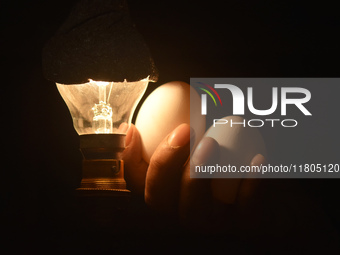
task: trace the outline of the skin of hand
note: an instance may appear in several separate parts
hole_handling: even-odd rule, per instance
[[[198,228],[205,231],[223,227],[225,225],[231,223],[227,220],[232,207],[244,207],[251,198],[258,184],[259,179],[219,179],[219,181],[225,182],[225,189],[219,190],[214,189],[212,179],[206,179],[190,178],[190,165],[198,164],[203,165],[209,165],[209,160],[219,153],[219,145],[213,138],[207,137],[202,139],[189,159],[190,151],[190,132],[190,126],[187,124],[182,124],[177,127],[167,136],[163,140],[159,145],[152,156],[149,164],[142,159],[142,152],[141,137],[136,127],[132,124],[127,132],[126,141],[126,148],[123,153],[123,158],[125,166],[125,177],[129,189],[134,193],[138,195],[144,195],[145,202],[152,208],[165,213],[178,215],[184,224],[191,228]],[[265,159],[262,155],[258,154],[251,160],[251,165],[257,165],[264,164]],[[227,198],[224,202],[215,199],[216,192],[223,192]],[[231,198],[229,194],[235,194]],[[189,164],[190,159],[193,164]]]

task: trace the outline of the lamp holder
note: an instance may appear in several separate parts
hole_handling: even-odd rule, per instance
[[[124,177],[124,163],[121,158],[121,154],[125,147],[125,134],[88,134],[86,135],[80,135],[80,149],[83,155],[82,180],[80,186],[76,191],[76,195],[79,197],[93,197],[91,198],[99,197],[114,198],[122,203],[127,202],[130,196],[130,191],[126,189],[126,183]]]

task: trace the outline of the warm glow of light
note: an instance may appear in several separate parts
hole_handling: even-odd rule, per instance
[[[128,82],[125,80],[122,82],[95,81],[90,78],[88,83],[80,84],[74,84],[66,85],[57,83],[57,87],[68,107],[72,116],[74,127],[79,135],[85,134],[116,133],[125,134],[129,125],[130,125],[133,113],[137,105],[144,93],[147,87],[149,79],[147,78],[134,82]]]
[[[110,84],[110,82],[102,81],[95,81],[91,79],[88,79],[90,83],[93,83],[99,86],[104,85],[105,86],[109,84]]]
[[[110,96],[112,90],[113,82],[94,81],[90,79],[89,78],[90,83],[96,84],[98,86],[99,94],[99,100],[98,104],[96,103],[92,108],[94,114],[92,127],[94,131],[96,134],[105,133],[112,133],[112,108],[109,103],[107,103],[108,100]],[[106,85],[110,85],[108,96],[106,97]]]

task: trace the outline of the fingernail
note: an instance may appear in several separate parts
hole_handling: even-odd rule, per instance
[[[121,123],[118,129],[119,132],[125,133],[129,127],[129,125],[125,122],[123,123]]]
[[[190,126],[187,124],[181,124],[172,132],[168,138],[168,144],[172,147],[180,147],[186,145],[190,140]]]
[[[128,128],[125,140],[125,146],[127,147],[131,142],[133,134],[133,128],[131,124],[129,128]]]
[[[266,161],[265,157],[261,154],[257,154],[256,157],[255,155],[251,161],[250,165],[253,166],[260,166],[260,165],[265,163]]]
[[[217,142],[212,138],[208,137],[204,137],[197,146],[192,156],[192,163],[195,165],[204,165],[208,163],[208,162],[212,162],[216,163],[219,158],[219,146]]]

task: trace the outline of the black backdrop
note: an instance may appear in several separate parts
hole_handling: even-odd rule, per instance
[[[54,84],[44,79],[41,68],[41,49],[67,16],[75,1],[52,1],[1,2],[1,41],[2,125],[3,157],[1,171],[1,230],[5,232],[4,243],[10,244],[12,251],[22,249],[28,254],[40,251],[63,253],[70,251],[91,251],[100,247],[104,251],[153,249],[155,243],[164,244],[163,249],[176,251],[182,247],[199,251],[216,248],[236,252],[268,251],[273,253],[282,249],[297,251],[314,250],[314,245],[321,249],[333,249],[333,245],[339,241],[339,209],[338,204],[339,180],[270,180],[266,184],[270,194],[263,197],[263,214],[261,236],[263,243],[253,236],[257,243],[241,240],[229,234],[203,235],[184,231],[181,226],[165,224],[163,216],[151,212],[138,200],[134,206],[136,211],[143,211],[136,219],[143,219],[125,236],[111,243],[109,232],[86,237],[70,226],[68,219],[69,198],[72,190],[79,184],[81,158],[78,137],[73,128],[68,111]],[[327,1],[317,2],[258,1],[226,1],[222,3],[189,1],[129,1],[131,16],[147,42],[160,73],[159,81],[149,86],[147,94],[163,83],[174,80],[189,82],[190,77],[338,77],[339,41],[337,37],[340,25],[336,6]],[[329,150],[333,158],[339,154],[336,144],[322,149],[322,137],[316,137],[309,146],[314,146],[319,154]],[[277,159],[285,155],[278,148],[273,154]],[[287,212],[288,216],[273,216],[276,211]],[[278,143],[287,137],[276,137]],[[86,242],[86,249],[78,248]],[[105,242],[98,240],[108,236]],[[338,114],[335,108],[334,117]]]

